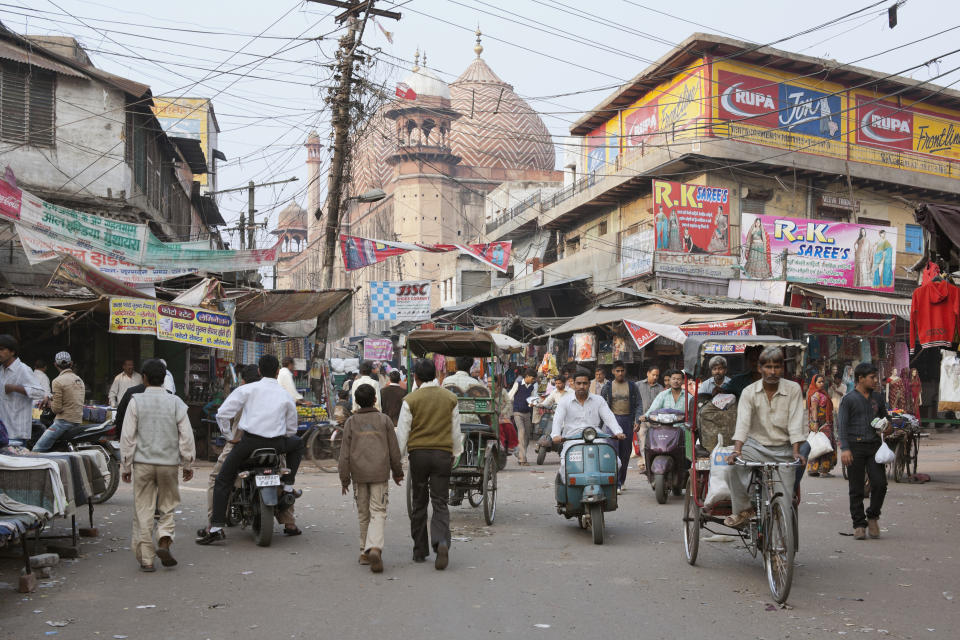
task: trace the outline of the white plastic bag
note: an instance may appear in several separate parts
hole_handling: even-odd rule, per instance
[[[882,441],[881,445],[875,455],[875,461],[880,464],[884,465],[893,462],[895,458],[895,454],[886,443],[885,441]]]
[[[729,467],[727,460],[729,455],[734,450],[733,446],[724,447],[722,435],[719,435],[718,442],[711,454],[711,464],[708,491],[703,505],[708,508],[721,501],[730,499],[730,492],[727,480],[727,471]]]
[[[808,458],[814,460],[824,455],[833,451],[833,447],[828,437],[823,432],[811,432],[808,436],[807,441],[811,448]]]

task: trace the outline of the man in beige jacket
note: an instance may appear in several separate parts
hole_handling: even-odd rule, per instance
[[[132,397],[124,419],[120,443],[122,480],[127,483],[133,482],[134,508],[132,547],[142,572],[153,572],[155,557],[159,556],[164,567],[171,567],[177,564],[170,551],[174,536],[174,511],[180,502],[178,479],[178,470],[182,464],[183,481],[190,481],[193,476],[192,464],[195,456],[194,438],[185,403],[180,398],[166,392],[163,386],[166,370],[160,361],[154,360],[144,366],[145,391]],[[153,543],[154,512],[160,512],[157,524],[157,547]]]
[[[74,373],[72,359],[68,352],[63,351],[56,354],[54,363],[60,372],[51,384],[52,396],[48,405],[55,415],[55,419],[52,425],[42,434],[33,447],[33,452],[46,452],[50,451],[58,439],[72,428],[81,425],[83,421],[83,405],[85,393],[85,385],[81,378]]]

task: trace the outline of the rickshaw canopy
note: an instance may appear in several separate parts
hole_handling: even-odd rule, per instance
[[[791,347],[806,349],[806,343],[800,340],[770,335],[745,336],[741,335],[720,335],[716,336],[689,336],[684,343],[684,369],[687,374],[698,378],[702,373],[700,369],[704,353],[707,349],[717,346],[740,345],[766,347],[770,346],[786,348]]]
[[[407,349],[415,356],[422,357],[428,353],[433,352],[448,356],[454,356],[489,357],[493,354],[518,352],[523,349],[523,344],[503,334],[481,330],[461,331],[431,330],[414,330],[407,335]]]

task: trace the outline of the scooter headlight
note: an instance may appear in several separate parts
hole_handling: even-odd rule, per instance
[[[589,427],[582,431],[582,436],[585,441],[589,443],[594,441],[597,436],[597,432],[595,428]]]

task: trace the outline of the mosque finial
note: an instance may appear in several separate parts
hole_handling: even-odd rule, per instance
[[[419,48],[417,48],[414,58],[414,65],[412,69],[413,72],[417,72],[420,70],[419,63],[420,55]]]
[[[427,68],[427,54],[425,50],[423,53],[423,64],[424,68]]]
[[[481,39],[482,33],[478,25],[476,32],[476,44],[474,47],[474,51],[477,57],[480,57],[484,49],[481,43]]]

